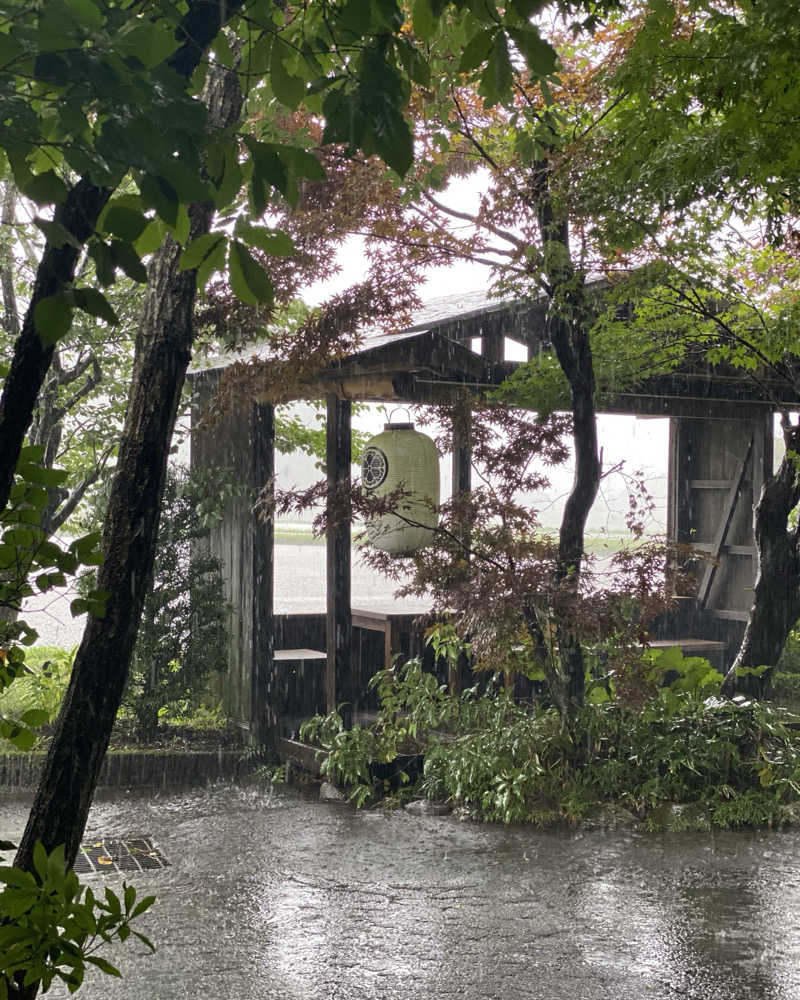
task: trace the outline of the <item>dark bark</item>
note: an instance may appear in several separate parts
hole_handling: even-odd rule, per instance
[[[20,323],[17,298],[14,283],[14,263],[11,247],[12,240],[11,230],[16,220],[17,191],[12,181],[8,180],[5,184],[0,212],[0,225],[4,231],[0,240],[0,287],[2,291],[3,316],[2,325],[8,335],[13,338],[19,337]],[[7,243],[5,239],[5,227],[9,227]]]
[[[559,532],[559,547],[556,573],[559,583],[568,592],[578,590],[584,551],[585,525],[591,508],[596,498],[601,474],[596,422],[594,367],[589,336],[592,320],[586,297],[584,280],[575,271],[570,254],[568,223],[556,217],[551,196],[547,188],[547,166],[540,165],[536,207],[545,258],[555,262],[545,269],[550,305],[547,322],[550,338],[559,363],[570,385],[573,423],[573,441],[575,453],[575,473],[572,487],[566,501]],[[548,682],[560,714],[570,718],[583,702],[585,669],[582,645],[573,625],[562,619],[555,624],[561,671]]]
[[[80,249],[69,244],[57,248],[47,244],[37,269],[33,290],[0,399],[0,511],[6,507],[21,449],[32,420],[35,405],[53,356],[54,345],[44,346],[36,330],[33,318],[36,307],[44,299],[65,290],[74,279]],[[197,67],[207,47],[243,0],[192,0],[177,33],[183,42],[168,61],[177,72],[188,79]],[[65,201],[55,209],[54,220],[72,234],[81,247],[94,231],[99,216],[113,192],[110,188],[98,187],[84,176],[71,188]]]
[[[786,452],[777,472],[766,481],[754,512],[754,531],[758,557],[758,570],[750,614],[741,646],[726,676],[723,690],[727,695],[740,694],[760,698],[768,694],[772,675],[790,631],[794,628],[800,615],[800,524],[789,528],[788,517],[800,500],[800,477],[794,456],[800,453],[800,428],[789,425],[788,416],[784,416],[783,427]],[[767,665],[772,668],[759,677],[751,674],[737,677],[737,667],[757,667]]]
[[[133,378],[116,472],[104,526],[103,544],[104,560],[98,572],[98,586],[109,593],[104,617],[89,616],[25,831],[15,861],[17,866],[31,871],[34,845],[40,840],[48,851],[63,843],[68,864],[74,863],[96,784],[125,685],[143,605],[152,573],[160,507],[172,432],[191,351],[196,274],[177,269],[182,247],[168,239],[155,256],[149,270],[143,317],[137,337]],[[212,76],[207,95],[210,128],[220,129],[238,120],[242,99],[235,72],[220,70]],[[212,204],[192,205],[189,212],[192,239],[209,230],[214,212]],[[35,990],[18,994],[27,997],[35,995]]]
[[[36,308],[41,301],[64,290],[73,279],[79,255],[78,249],[70,244],[57,248],[47,243],[38,267],[33,290],[0,399],[0,511],[6,507],[22,445],[33,418],[34,408],[54,354],[54,345],[45,346],[35,328],[33,316]],[[54,218],[82,244],[90,237],[100,214],[112,193],[110,189],[99,188],[83,177],[71,190],[65,202],[57,207]]]

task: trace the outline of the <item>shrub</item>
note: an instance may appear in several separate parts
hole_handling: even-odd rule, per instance
[[[370,769],[371,763],[389,761],[413,747],[424,752],[424,771],[418,791],[464,805],[486,820],[540,822],[577,819],[595,804],[612,801],[628,806],[643,820],[663,803],[698,803],[714,825],[733,826],[780,821],[787,803],[800,797],[800,738],[786,728],[770,706],[740,698],[728,701],[706,694],[719,681],[710,676],[708,664],[670,656],[675,676],[637,714],[613,701],[587,703],[569,728],[553,709],[515,704],[506,691],[478,695],[474,688],[454,698],[414,661],[376,676],[382,707],[374,726],[345,731],[338,716],[314,719],[302,731],[329,752],[323,766],[328,775],[353,789],[352,796],[361,805],[381,790]]]
[[[202,492],[185,472],[169,471],[165,489],[152,586],[146,598],[123,705],[135,716],[139,738],[147,740],[155,736],[161,713],[190,714],[207,700],[206,682],[211,672],[224,669],[227,657],[227,610],[219,561],[202,547],[208,532],[200,516]]]
[[[55,647],[42,646],[28,649],[21,675],[0,693],[0,717],[11,723],[26,723],[38,726],[46,725],[54,720],[58,712],[69,681],[75,652]],[[22,747],[17,740],[14,747],[7,741],[0,740],[0,752],[12,752],[19,749],[29,749],[33,744],[34,736],[31,732]],[[37,722],[29,723],[36,716]]]

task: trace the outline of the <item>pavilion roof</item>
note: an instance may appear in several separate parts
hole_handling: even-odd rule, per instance
[[[304,388],[304,397],[311,398],[333,393],[343,398],[360,401],[430,403],[452,402],[465,395],[483,393],[499,385],[520,363],[505,360],[504,338],[526,345],[529,356],[549,346],[546,331],[546,307],[542,301],[497,300],[480,291],[432,299],[413,315],[411,325],[393,333],[374,328],[364,330],[358,350],[318,373]],[[748,374],[733,369],[696,362],[670,374],[650,378],[597,401],[602,411],[657,415],[710,416],[740,416],[742,404],[772,410],[778,402],[797,409],[800,398],[786,391],[786,385],[771,385],[763,379],[757,384]],[[218,358],[194,369],[194,373],[223,368],[234,362],[267,357],[264,352],[254,349]]]

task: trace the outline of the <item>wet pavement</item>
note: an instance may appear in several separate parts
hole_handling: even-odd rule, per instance
[[[116,798],[95,805],[87,832],[108,836],[149,835],[171,863],[168,869],[131,878],[142,893],[157,892],[159,900],[140,925],[158,946],[157,954],[145,957],[131,940],[108,955],[124,972],[120,981],[91,973],[79,995],[86,1000],[179,1000],[204,996],[234,1000],[501,1000],[679,1000],[794,1000],[800,996],[800,832],[764,832],[656,835],[607,833],[555,833],[463,823],[451,817],[421,817],[402,812],[355,812],[345,805],[310,801],[292,789],[217,788],[161,798]],[[0,837],[18,835],[24,823],[25,803],[0,801]],[[48,997],[68,996],[55,985]]]

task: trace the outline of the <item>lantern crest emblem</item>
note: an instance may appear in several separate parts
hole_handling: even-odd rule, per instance
[[[384,482],[388,473],[388,463],[386,455],[380,448],[370,445],[364,451],[362,462],[362,479],[367,490],[374,490]]]

